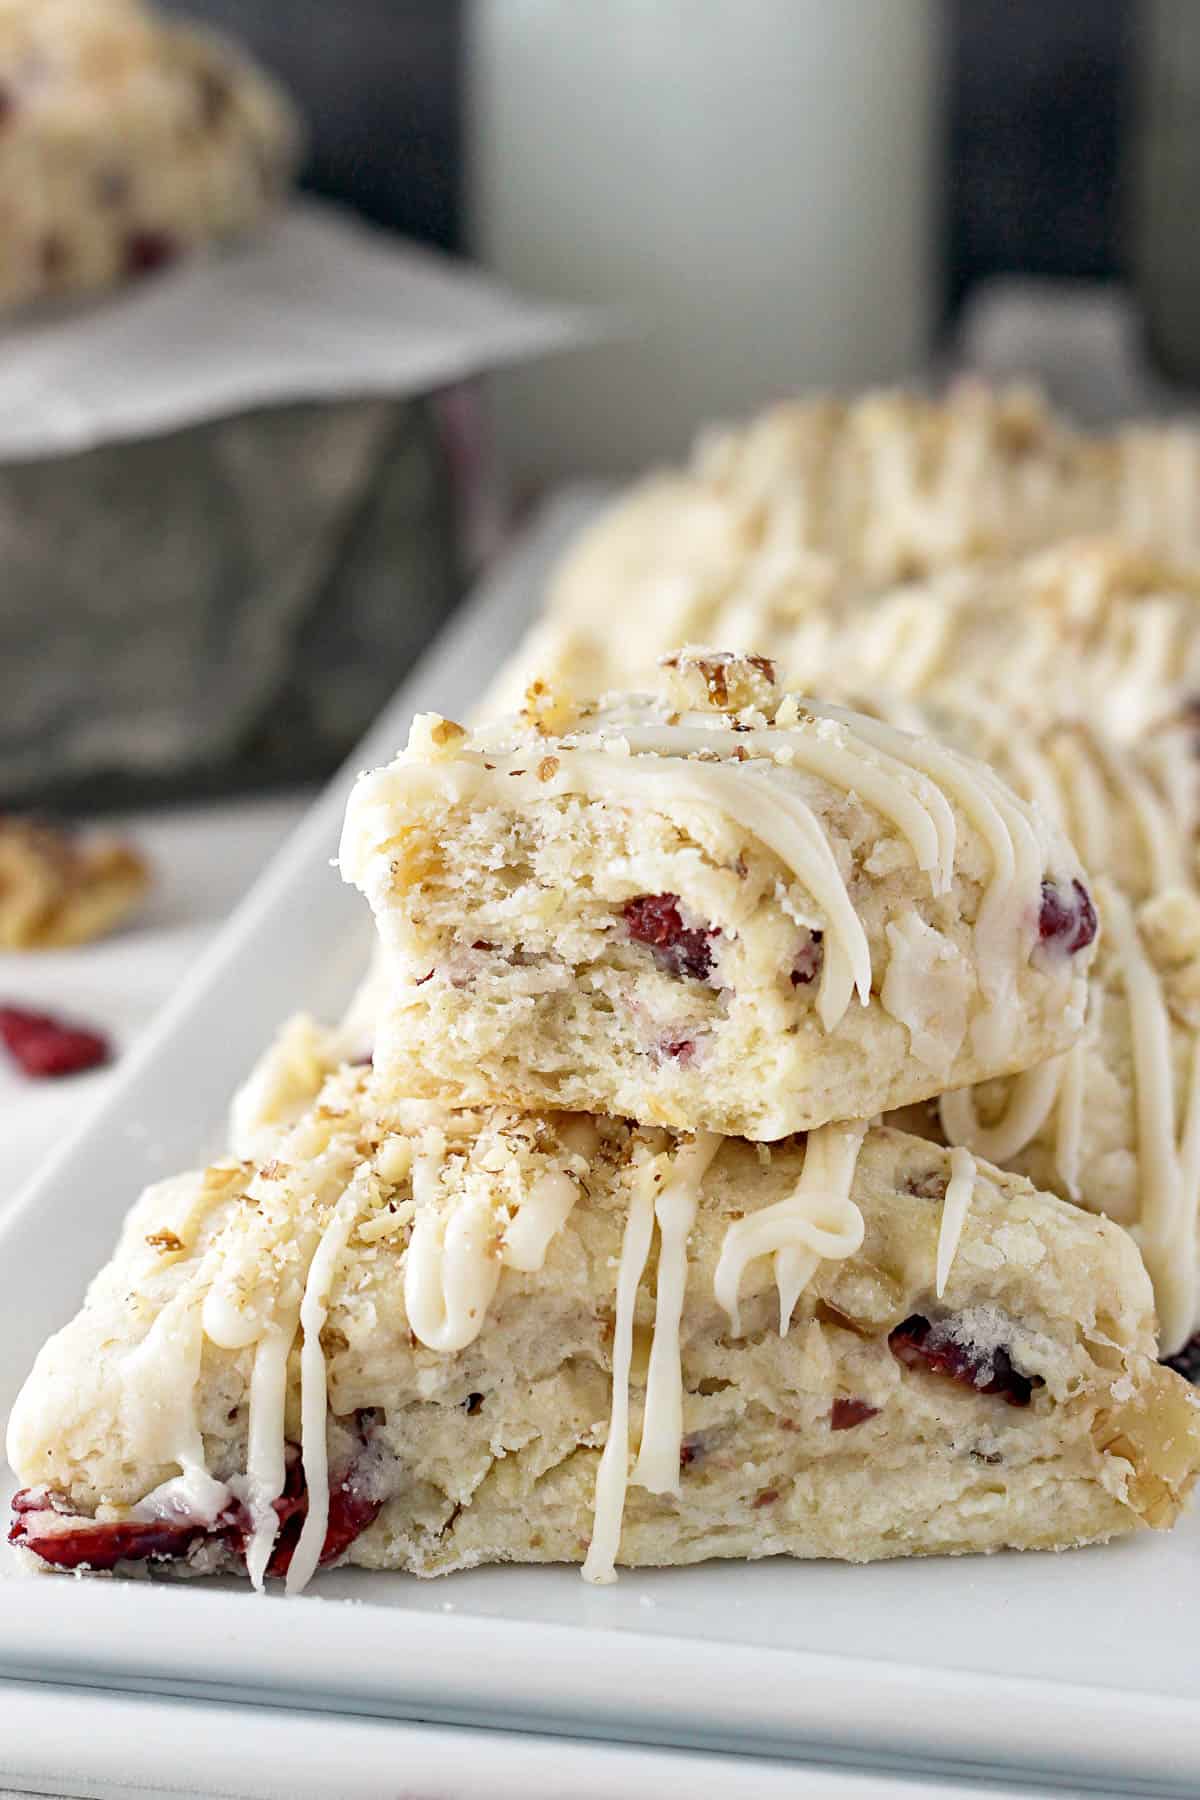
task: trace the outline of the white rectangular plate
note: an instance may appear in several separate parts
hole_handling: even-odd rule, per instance
[[[258,1597],[236,1583],[184,1584],[22,1577],[7,1552],[0,1556],[0,1676],[218,1699],[234,1698],[392,1717],[780,1754],[904,1757],[947,1768],[1069,1774],[1193,1793],[1200,1784],[1200,1677],[1197,1673],[1200,1527],[1194,1518],[1173,1534],[1080,1553],[898,1563],[859,1568],[774,1562],[623,1575],[616,1588],[590,1589],[573,1569],[486,1569],[433,1582],[350,1570],[322,1576],[304,1598]],[[0,1417],[5,1414],[42,1338],[72,1315],[91,1272],[107,1257],[124,1211],[143,1183],[196,1162],[218,1145],[230,1091],[280,1021],[298,1007],[333,1014],[365,959],[366,910],[330,867],[351,769],[337,778],[125,1068],[101,1112],[65,1147],[0,1229]],[[575,495],[553,506],[495,579],[458,615],[359,752],[356,767],[384,759],[402,742],[414,709],[464,713],[525,628],[546,566],[595,501]]]

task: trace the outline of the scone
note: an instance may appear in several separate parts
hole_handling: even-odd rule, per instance
[[[550,587],[549,604],[567,664],[587,673],[579,692],[641,685],[658,655],[684,641],[735,643],[775,656],[785,674],[807,682],[803,666],[789,661],[829,610],[960,565],[1016,557],[1075,534],[1109,531],[1189,561],[1200,553],[1200,435],[1182,428],[1127,428],[1107,437],[1087,437],[1052,415],[1035,392],[963,384],[941,401],[901,393],[875,393],[847,402],[820,400],[780,405],[741,428],[703,435],[684,469],[654,473],[623,496],[570,548]]]
[[[1200,1327],[1200,981],[1200,899],[1193,891],[1169,890],[1135,908],[1112,884],[1100,881],[1095,890],[1104,935],[1093,975],[1087,1031],[1069,1053],[1007,1081],[944,1096],[937,1107],[902,1113],[902,1122],[972,1150],[1128,1227],[1141,1249],[1154,1284],[1164,1353],[1175,1353]]]
[[[1069,1046],[1079,1033],[1097,922],[1081,868],[1068,842],[978,762],[875,721],[781,694],[766,660],[687,651],[674,658],[668,698],[629,696],[571,713],[547,697],[540,713],[476,736],[433,714],[416,721],[408,749],[389,767],[361,778],[349,802],[340,856],[342,873],[370,897],[389,960],[374,1057],[402,1091],[459,1105],[557,1106],[769,1140],[841,1118],[864,1118],[974,1078],[1015,1071]]]
[[[227,1164],[150,1189],[132,1212],[113,1263],[95,1280],[82,1313],[44,1348],[11,1417],[7,1452],[20,1477],[11,1541],[49,1567],[109,1569],[150,1562],[181,1573],[244,1569],[301,1587],[319,1564],[341,1561],[429,1575],[496,1561],[582,1563],[590,1580],[611,1580],[615,1567],[782,1554],[861,1561],[909,1554],[1068,1546],[1172,1522],[1200,1464],[1200,1405],[1183,1379],[1155,1363],[1152,1295],[1133,1244],[1119,1227],[1036,1192],[1025,1182],[896,1131],[837,1125],[771,1148],[572,1115],[454,1114],[393,1099],[372,1070],[341,1070],[264,1166]]]
[[[1085,718],[1119,741],[1132,743],[1171,719],[1200,693],[1200,563],[1180,564],[1110,537],[1073,540],[1016,563],[951,570],[926,583],[895,589],[869,604],[827,605],[789,631],[782,620],[762,620],[755,635],[734,637],[775,654],[789,678],[814,688],[843,682],[868,692],[879,686],[907,698],[952,695],[962,684],[1005,703],[1031,706],[1043,718]]]
[[[103,288],[159,267],[197,245],[251,230],[277,205],[294,172],[300,143],[296,116],[278,88],[239,52],[209,33],[159,17],[139,0],[0,0],[0,306],[10,306],[47,296]]]

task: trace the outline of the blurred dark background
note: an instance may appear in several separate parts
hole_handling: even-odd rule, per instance
[[[1101,279],[1127,272],[1131,252],[1126,189],[1142,43],[1153,8],[1122,0],[943,0],[945,32],[943,318],[951,321],[974,282],[1002,272]],[[298,92],[313,122],[314,142],[305,184],[315,191],[351,201],[373,219],[445,248],[462,249],[462,86],[460,78],[464,20],[461,0],[252,0],[168,0],[171,10],[202,17],[245,38]]]

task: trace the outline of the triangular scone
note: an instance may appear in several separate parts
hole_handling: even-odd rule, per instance
[[[1103,929],[1102,948],[1092,978],[1088,1028],[1071,1052],[1009,1080],[942,1097],[939,1105],[904,1112],[899,1121],[962,1145],[1132,1229],[1154,1282],[1164,1352],[1173,1354],[1200,1329],[1200,1241],[1196,1207],[1200,1184],[1200,898],[1191,891],[1170,890],[1136,908],[1111,883],[1099,881],[1095,890]]]
[[[702,435],[684,468],[653,473],[620,497],[570,548],[551,584],[550,613],[573,648],[565,673],[583,692],[644,684],[657,656],[683,640],[736,643],[776,656],[789,679],[813,680],[798,656],[812,651],[811,627],[901,583],[932,581],[939,571],[1022,556],[1076,534],[1110,532],[1188,560],[1200,553],[1196,498],[1200,477],[1200,435],[1185,428],[1127,428],[1104,438],[1079,434],[1026,387],[992,391],[976,383],[941,399],[878,391],[846,402],[825,399],[774,406],[745,425]],[[1006,659],[1019,648],[1015,632],[1003,647]],[[1072,672],[1066,652],[1054,679]]]
[[[459,1104],[554,1105],[766,1140],[842,1118],[866,1118],[949,1087],[1024,1067],[1068,1046],[1079,1034],[1096,923],[1080,864],[1066,839],[979,762],[878,721],[781,694],[765,659],[696,651],[675,656],[667,698],[628,697],[572,714],[546,698],[537,714],[474,736],[434,714],[417,719],[408,749],[389,767],[361,778],[349,802],[340,867],[369,896],[389,958],[375,1060],[403,1091]]]
[[[651,1566],[780,1554],[853,1560],[1016,1547],[1064,1547],[1173,1521],[1200,1463],[1200,1404],[1182,1378],[1156,1364],[1151,1288],[1125,1232],[986,1166],[891,1129],[836,1125],[771,1148],[704,1135],[691,1139],[577,1115],[453,1114],[381,1098],[379,1076],[364,1068],[339,1071],[265,1167],[228,1164],[151,1189],[132,1211],[114,1262],[95,1280],[82,1314],[44,1348],[13,1413],[7,1450],[21,1480],[11,1539],[50,1566],[107,1568],[148,1561],[185,1573],[244,1568],[302,1585],[320,1561],[433,1574],[491,1561],[582,1562],[590,1579],[611,1579],[614,1562]]]

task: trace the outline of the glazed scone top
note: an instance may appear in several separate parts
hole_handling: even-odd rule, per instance
[[[1076,534],[1111,532],[1187,561],[1200,556],[1200,435],[1182,428],[1131,429],[1100,439],[1075,432],[1028,389],[991,390],[969,383],[940,401],[902,393],[874,393],[850,402],[824,400],[784,404],[739,428],[705,433],[685,468],[651,474],[618,500],[568,551],[549,590],[549,610],[571,654],[562,660],[590,666],[591,687],[644,683],[654,657],[680,641],[734,642],[771,654],[789,679],[812,680],[805,660],[827,639],[828,623],[865,598],[903,583],[936,581],[939,571],[1015,558]]]
[[[730,838],[760,844],[784,870],[780,904],[821,937],[815,1007],[825,1032],[835,1030],[855,996],[865,1006],[872,1000],[872,940],[893,946],[883,1005],[919,1031],[917,990],[944,957],[936,934],[911,921],[872,917],[872,897],[891,874],[906,868],[931,896],[951,896],[971,850],[979,886],[969,938],[981,1001],[968,1032],[983,1060],[1009,1057],[1017,1015],[1013,997],[1022,970],[1031,966],[1059,987],[1065,1015],[1079,1008],[1097,922],[1071,845],[980,763],[870,718],[780,691],[773,664],[761,657],[690,648],[666,660],[666,694],[619,696],[579,707],[534,686],[521,720],[474,734],[434,714],[417,718],[407,749],[391,766],[361,778],[349,802],[339,858],[344,877],[364,889],[381,916],[393,908],[398,943],[405,930],[404,910],[393,894],[404,867],[404,831],[396,825],[407,807],[437,812],[460,804],[507,809],[571,794],[706,824]],[[863,803],[878,821],[878,840],[868,849],[848,841],[840,811],[847,802]]]
[[[1017,563],[945,572],[927,583],[896,589],[869,605],[815,612],[791,629],[776,619],[758,619],[739,641],[771,642],[790,677],[814,686],[848,680],[868,690],[877,683],[904,697],[934,697],[963,684],[1003,700],[1032,706],[1042,719],[1085,717],[1119,741],[1130,742],[1169,719],[1200,690],[1200,564],[1176,563],[1109,537],[1091,537],[1068,542]]]
[[[238,50],[213,33],[160,16],[140,0],[0,0],[0,304],[16,305],[49,294],[95,288],[154,269],[189,247],[253,227],[279,199],[297,164],[300,136],[296,114],[279,88]]]
[[[287,1440],[299,1441],[310,1508],[287,1578],[299,1588],[315,1568],[324,1538],[334,1420],[375,1403],[398,1373],[420,1387],[421,1371],[465,1352],[493,1313],[530,1305],[542,1285],[611,1318],[612,1414],[596,1477],[594,1530],[585,1575],[611,1580],[627,1486],[680,1492],[683,1319],[690,1337],[786,1332],[803,1294],[797,1332],[823,1308],[880,1341],[907,1319],[972,1348],[968,1385],[987,1395],[993,1358],[1025,1370],[1023,1406],[1036,1386],[1056,1405],[1078,1396],[1080,1379],[1111,1393],[1111,1406],[1142,1405],[1127,1375],[1155,1374],[1149,1288],[1121,1230],[1045,1198],[1022,1182],[897,1132],[836,1125],[772,1149],[709,1136],[683,1137],[577,1115],[457,1114],[392,1098],[374,1071],[341,1069],[265,1164],[225,1164],[151,1188],[130,1214],[116,1259],[94,1282],[83,1314],[44,1349],[9,1423],[8,1455],[22,1476],[93,1510],[99,1522],[182,1519],[212,1526],[235,1499],[249,1517],[246,1565],[260,1582],[274,1543]],[[630,1393],[634,1354],[644,1355],[640,1447],[630,1468]],[[1078,1312],[1063,1307],[1065,1281],[1079,1290]],[[367,1466],[363,1484],[387,1477]]]

